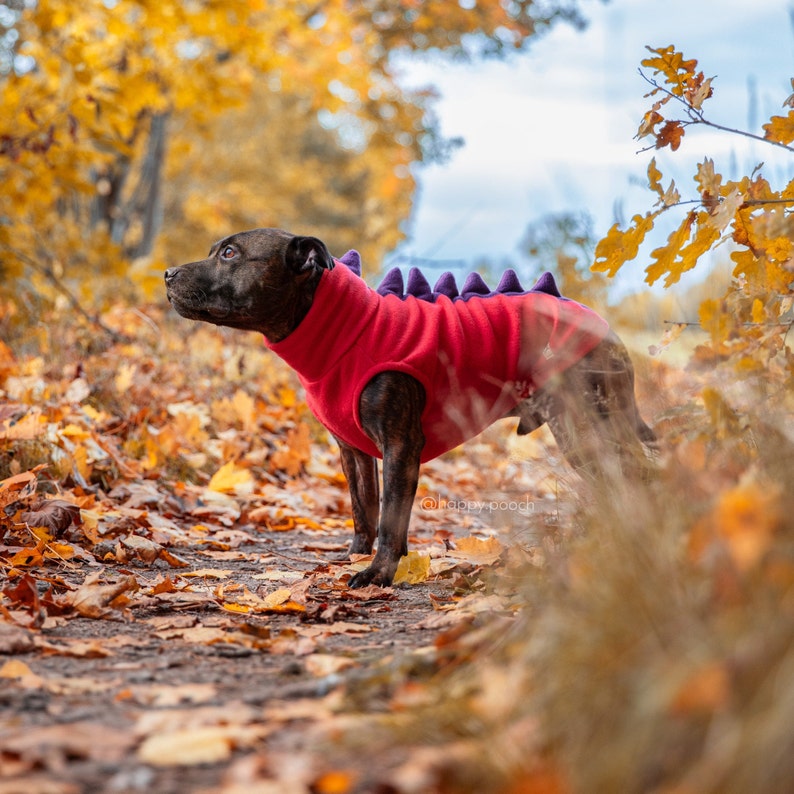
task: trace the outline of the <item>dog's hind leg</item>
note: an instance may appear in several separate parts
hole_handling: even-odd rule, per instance
[[[611,470],[623,476],[648,475],[649,463],[645,448],[654,450],[656,438],[654,433],[641,418],[634,398],[634,370],[625,347],[618,337],[611,332],[594,350],[518,406],[513,413],[521,417],[518,432],[529,432],[545,420],[569,463],[581,474],[589,479],[602,476]]]

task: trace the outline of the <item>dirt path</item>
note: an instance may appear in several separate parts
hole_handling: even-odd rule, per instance
[[[15,580],[16,610],[6,610],[7,623],[0,623],[0,675],[5,679],[0,696],[1,793],[125,792],[366,791],[367,759],[359,760],[355,778],[335,778],[336,752],[306,744],[315,729],[339,710],[339,695],[355,701],[355,681],[379,669],[400,680],[423,654],[429,657],[441,633],[472,621],[485,567],[504,561],[511,531],[494,529],[494,513],[456,508],[454,515],[437,511],[442,486],[431,477],[424,487],[426,508],[417,510],[404,577],[410,580],[385,590],[374,587],[353,591],[345,585],[354,568],[334,561],[346,547],[350,531],[343,512],[310,529],[280,517],[280,532],[244,523],[192,525],[163,511],[147,514],[150,531],[117,535],[107,543],[108,562],[88,558],[63,563],[33,582],[39,597],[39,616],[18,591],[26,580]],[[540,534],[553,532],[554,513],[537,512],[529,522]],[[162,545],[169,523],[185,534]],[[72,527],[62,540],[75,543],[85,527]],[[60,615],[52,603],[72,606]]]

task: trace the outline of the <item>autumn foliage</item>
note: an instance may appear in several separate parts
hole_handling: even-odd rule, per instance
[[[19,49],[38,65],[2,79],[0,247],[4,277],[0,299],[0,676],[3,680],[0,767],[12,790],[302,791],[331,792],[787,792],[794,775],[792,736],[794,548],[792,402],[792,184],[774,186],[757,170],[734,181],[707,155],[693,167],[696,198],[683,197],[658,164],[668,151],[682,157],[718,84],[673,47],[654,49],[643,63],[651,105],[637,132],[656,151],[646,170],[653,208],[610,230],[596,249],[594,269],[610,275],[647,259],[646,280],[671,285],[721,245],[734,267],[730,290],[700,307],[703,337],[686,370],[666,363],[664,349],[686,342],[686,327],[672,326],[649,358],[636,355],[641,407],[662,440],[654,481],[640,485],[617,478],[589,489],[563,462],[543,432],[522,440],[503,426],[423,469],[410,544],[393,588],[350,591],[345,582],[368,560],[338,561],[352,534],[345,484],[326,434],[307,411],[293,375],[268,354],[259,338],[182,322],[157,302],[123,302],[123,293],[143,295],[160,262],[236,225],[316,223],[342,248],[355,236],[375,260],[398,240],[413,188],[409,167],[434,142],[428,95],[406,96],[391,70],[392,48],[466,50],[475,40],[488,50],[521,46],[562,11],[540,15],[531,3],[165,3],[135,2],[67,4],[53,0],[29,7],[18,19]],[[794,138],[792,112],[771,118],[757,138],[788,151]],[[645,255],[646,243],[665,218],[676,223],[666,242]]]

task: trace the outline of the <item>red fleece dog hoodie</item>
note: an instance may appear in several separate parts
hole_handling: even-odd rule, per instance
[[[552,276],[546,272],[532,289],[524,292],[514,272],[508,269],[493,293],[477,274],[469,275],[460,295],[452,275],[445,272],[433,290],[419,270],[411,269],[405,295],[400,270],[391,270],[375,291],[361,279],[359,254],[352,250],[321,276],[311,308],[298,327],[283,340],[267,346],[295,369],[306,392],[308,405],[321,423],[337,437],[369,455],[383,457],[361,426],[358,403],[364,386],[378,373],[389,370],[407,373],[417,379],[425,389],[426,403],[422,417],[425,442],[420,461],[429,461],[475,436],[561,372],[589,353],[608,332],[607,322],[585,306],[561,297]],[[519,372],[519,349],[522,338],[531,349],[521,351],[522,368]]]

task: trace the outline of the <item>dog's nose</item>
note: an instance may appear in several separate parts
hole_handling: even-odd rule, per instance
[[[164,278],[167,285],[171,283],[174,280],[178,273],[179,267],[173,267],[167,269],[164,274]]]

